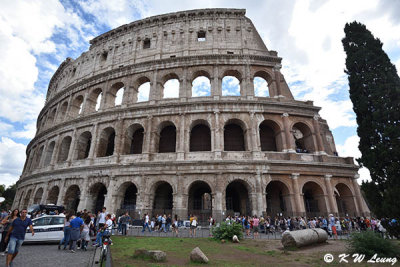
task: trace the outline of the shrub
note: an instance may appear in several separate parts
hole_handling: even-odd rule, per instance
[[[223,239],[232,241],[232,237],[235,235],[240,239],[244,238],[243,237],[242,229],[242,225],[238,223],[226,224],[228,223],[222,222],[220,225],[212,228],[212,232],[214,239],[222,240]]]
[[[355,233],[351,235],[348,241],[348,249],[350,254],[358,253],[359,254],[363,254],[367,257],[371,257],[375,254],[378,254],[378,257],[396,257],[400,256],[399,249],[398,245],[391,241],[383,238],[378,234],[372,231],[367,231],[359,233]]]

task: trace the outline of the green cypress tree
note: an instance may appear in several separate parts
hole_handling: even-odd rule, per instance
[[[342,41],[347,56],[346,61],[346,72],[348,76],[350,92],[350,96],[357,119],[358,126],[357,131],[360,141],[359,148],[362,155],[358,162],[362,166],[368,168],[371,174],[372,182],[363,182],[362,188],[365,193],[367,202],[369,203],[373,213],[379,216],[400,217],[400,79],[394,66],[387,55],[383,50],[381,41],[373,36],[366,26],[356,21],[345,25],[345,37]]]

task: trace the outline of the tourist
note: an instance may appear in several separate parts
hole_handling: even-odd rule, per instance
[[[244,224],[243,222],[246,234],[246,236],[250,236],[250,221],[248,216],[244,217]]]
[[[333,234],[335,239],[337,239],[336,223],[335,216],[334,218],[333,214],[329,214],[329,224],[331,228],[332,234]]]
[[[63,245],[63,249],[65,250],[70,240],[70,229],[71,231],[70,222],[73,218],[71,217],[74,215],[74,211],[70,210],[72,211],[68,211],[65,218],[64,219],[64,225],[63,229],[64,235],[62,240],[60,240],[58,247],[59,251],[61,249],[61,245]]]
[[[146,213],[144,217],[144,221],[143,226],[142,233],[145,232],[146,227],[148,229],[151,234],[152,230],[151,228],[150,230],[149,223],[149,215]],[[152,221],[152,228],[154,228],[154,221]]]
[[[159,228],[159,232],[164,231],[165,234],[166,232],[166,215],[164,214],[161,218],[161,227]]]
[[[98,219],[98,229],[104,228],[103,227],[106,221],[106,207],[103,207],[102,210],[103,211],[99,214]]]
[[[169,214],[166,220],[166,231],[169,232],[170,230],[171,225],[172,221],[171,214]]]
[[[8,246],[8,252],[6,260],[6,267],[10,266],[17,255],[20,247],[24,241],[25,236],[27,227],[29,227],[31,232],[32,236],[34,235],[34,230],[32,226],[32,222],[30,218],[27,217],[27,210],[23,209],[21,212],[20,217],[16,218],[12,223],[7,233],[5,238],[5,242],[9,241]]]
[[[260,220],[257,217],[257,215],[254,215],[253,218],[253,235],[254,239],[260,238],[259,237],[259,224]]]
[[[127,210],[124,215],[120,217],[121,230],[121,234],[124,235],[128,234],[127,233],[127,228],[129,224],[130,220],[131,222],[131,216],[130,218],[129,213]]]
[[[3,256],[5,256],[5,252],[8,245],[8,242],[6,242],[5,238],[10,227],[11,227],[12,223],[15,219],[19,217],[19,211],[18,209],[14,209],[11,214],[7,216],[1,221],[1,225],[3,225],[3,230],[0,245],[0,254]]]
[[[191,237],[195,237],[196,235],[197,222],[197,218],[196,216],[192,216],[190,219],[190,235]]]
[[[84,219],[83,230],[82,228],[81,239],[81,247],[83,251],[86,251],[87,249],[88,244],[90,240],[90,233],[89,235],[90,229],[93,223],[90,216],[86,216]]]
[[[77,241],[80,239],[81,233],[83,229],[84,225],[84,223],[82,219],[80,218],[80,214],[77,215],[77,216],[70,221],[70,244],[69,248],[71,252],[71,253],[75,253],[75,249]]]
[[[97,234],[95,243],[92,245],[95,246],[100,247],[102,243],[102,237],[105,235],[109,235],[111,232],[112,228],[112,224],[111,215],[109,214],[107,214],[105,223],[102,228],[100,228],[98,233]]]
[[[172,224],[172,229],[174,233],[175,231],[175,236],[178,237],[178,218],[176,214],[175,214]]]

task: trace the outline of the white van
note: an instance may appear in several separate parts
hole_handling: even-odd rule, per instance
[[[39,217],[32,220],[33,228],[35,233],[33,237],[29,228],[27,228],[27,232],[25,236],[25,242],[48,242],[59,241],[63,238],[64,234],[63,228],[64,226],[64,221],[65,215],[47,215],[45,216]]]

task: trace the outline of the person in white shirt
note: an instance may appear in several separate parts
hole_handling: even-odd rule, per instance
[[[99,231],[97,234],[96,240],[93,246],[101,246],[102,239],[103,235],[107,235],[111,234],[112,226],[113,223],[111,219],[111,215],[109,214],[106,215],[105,223],[102,228],[101,227]]]
[[[98,223],[99,229],[103,228],[103,227],[106,222],[106,207],[104,207],[103,206],[102,211],[99,215],[99,221]]]

